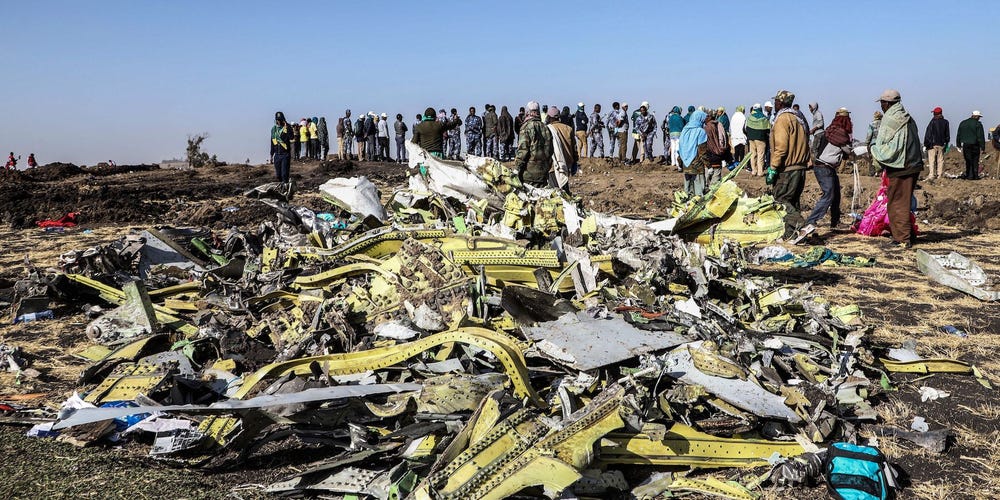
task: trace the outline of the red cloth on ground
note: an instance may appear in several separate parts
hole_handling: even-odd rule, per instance
[[[81,214],[78,212],[69,212],[57,220],[48,219],[37,222],[38,227],[44,228],[51,227],[73,227],[77,225],[77,217]]]

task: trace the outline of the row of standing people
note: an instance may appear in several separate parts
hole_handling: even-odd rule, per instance
[[[20,159],[20,156],[16,157],[13,152],[10,152],[7,161],[5,165],[5,170],[16,170],[18,160]],[[27,160],[27,166],[30,168],[34,168],[38,166],[37,162],[35,158],[34,153],[30,153]]]

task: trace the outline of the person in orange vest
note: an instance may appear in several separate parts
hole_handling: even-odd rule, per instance
[[[14,156],[13,152],[10,152],[5,168],[10,169],[16,169],[16,165],[17,161]]]
[[[38,166],[33,153],[30,153],[27,162],[29,168],[34,168]]]

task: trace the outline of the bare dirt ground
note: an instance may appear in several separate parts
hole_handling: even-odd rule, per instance
[[[98,171],[59,165],[0,176],[0,301],[8,299],[13,282],[22,275],[25,255],[37,266],[54,266],[61,252],[113,241],[130,230],[156,224],[252,227],[273,215],[256,201],[241,197],[242,191],[273,179],[272,167],[238,165],[192,171],[164,171],[147,165]],[[925,356],[957,358],[977,365],[993,380],[1000,372],[1000,308],[930,282],[916,268],[913,251],[886,252],[879,247],[882,239],[830,232],[821,227],[818,242],[840,253],[878,258],[874,268],[826,267],[795,269],[777,265],[756,266],[750,271],[790,283],[814,282],[812,290],[836,304],[858,303],[872,328],[872,343],[882,347],[897,347],[904,339],[917,339],[919,352]],[[287,451],[279,444],[261,450],[238,470],[198,470],[174,468],[145,457],[146,447],[135,445],[77,448],[65,443],[24,437],[25,426],[0,424],[0,497],[66,498],[73,497],[126,498],[250,498],[262,495],[256,485],[274,481],[316,458],[312,452]],[[944,375],[925,377],[894,375],[899,389],[875,402],[883,421],[906,428],[914,416],[923,416],[933,427],[950,426],[956,434],[946,454],[935,455],[907,442],[880,437],[880,447],[904,472],[908,487],[902,498],[1000,498],[1000,406],[993,393],[968,376]],[[948,179],[920,183],[918,221],[922,233],[916,247],[934,253],[956,250],[974,259],[996,279],[1000,275],[1000,181],[994,178],[976,182]],[[87,320],[80,310],[58,310],[53,321],[0,326],[0,341],[22,346],[41,378],[18,381],[8,374],[0,374],[0,401],[12,395],[41,393],[38,400],[55,407],[75,389],[75,380],[87,363],[71,355],[90,344],[83,331]],[[617,168],[602,160],[584,160],[580,175],[573,180],[573,191],[593,210],[650,218],[664,217],[683,178],[670,167],[653,164]],[[367,175],[387,194],[406,181],[401,165],[339,162],[293,164],[293,176],[302,195],[294,201],[318,210],[327,206],[314,189],[328,178]],[[58,217],[69,211],[81,211],[82,226],[60,233],[45,233],[34,227],[35,220]],[[864,211],[878,187],[878,178],[861,177],[856,212]],[[951,392],[950,398],[922,403],[917,390],[923,384]],[[736,180],[750,196],[765,191],[763,179],[743,174]],[[854,187],[850,175],[842,174],[844,214],[850,213]],[[810,209],[820,192],[810,175],[801,203]],[[949,324],[968,332],[967,339],[948,335],[938,329]],[[797,498],[800,492],[768,492],[765,498]],[[948,158],[948,172],[959,173],[960,156]],[[804,492],[812,498],[826,496],[823,488]]]

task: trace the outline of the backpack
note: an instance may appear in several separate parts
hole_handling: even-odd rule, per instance
[[[828,449],[823,465],[826,482],[834,497],[841,500],[889,500],[892,496],[894,483],[891,470],[883,454],[877,448],[840,442],[832,444]]]

